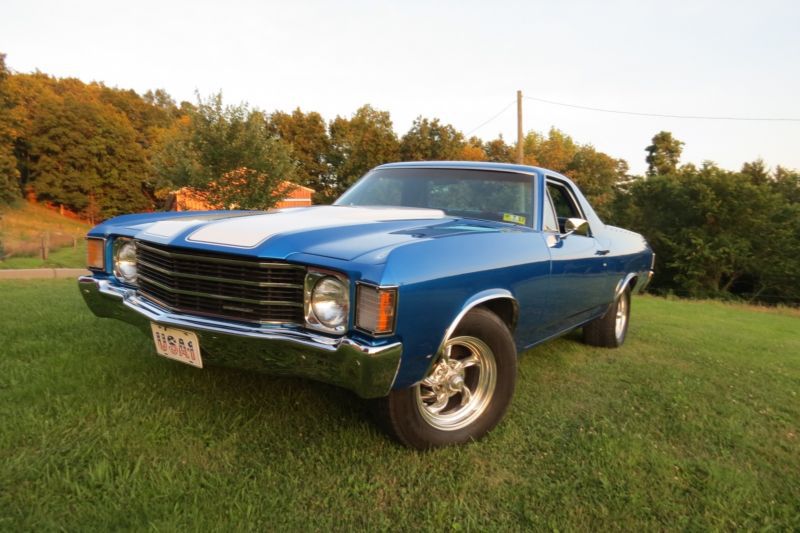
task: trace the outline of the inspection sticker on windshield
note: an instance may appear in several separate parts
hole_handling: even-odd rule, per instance
[[[198,339],[196,334],[190,331],[162,326],[151,322],[151,327],[157,353],[162,356],[182,362],[199,368],[203,368]]]
[[[526,216],[517,215],[509,213],[503,213],[503,221],[508,222],[514,223],[522,225],[525,225],[526,221]]]

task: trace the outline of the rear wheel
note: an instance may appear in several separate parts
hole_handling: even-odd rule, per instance
[[[590,345],[613,348],[621,346],[624,342],[627,332],[630,314],[631,291],[628,285],[621,293],[606,314],[588,323],[583,326],[583,338],[585,343]]]
[[[467,314],[446,343],[442,354],[425,379],[411,388],[392,391],[388,397],[380,400],[381,415],[389,430],[399,441],[414,448],[423,449],[466,442],[480,438],[494,427],[503,416],[513,395],[516,378],[517,355],[513,340],[505,323],[489,310],[478,307]]]

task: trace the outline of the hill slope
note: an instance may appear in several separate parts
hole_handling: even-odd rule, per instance
[[[26,203],[0,211],[0,240],[2,251],[0,258],[0,268],[72,267],[82,267],[85,263],[85,248],[84,237],[91,227],[89,224],[62,216],[57,212],[39,205]],[[50,255],[47,261],[42,261],[39,256],[44,235],[49,242]]]

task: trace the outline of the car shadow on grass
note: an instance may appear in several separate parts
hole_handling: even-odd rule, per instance
[[[306,436],[313,435],[317,440],[326,441],[346,439],[347,432],[372,434],[372,438],[385,438],[373,423],[369,401],[361,399],[351,392],[335,386],[300,378],[268,375],[240,369],[212,366],[199,371],[167,361],[157,361],[159,368],[162,378],[153,389],[165,403],[178,402],[188,424],[206,425],[221,435],[241,430],[243,421],[267,444],[290,440],[296,446]]]

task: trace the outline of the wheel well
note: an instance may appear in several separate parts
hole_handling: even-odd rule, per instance
[[[478,306],[485,308],[497,315],[508,327],[510,332],[513,333],[516,327],[518,311],[516,302],[509,298],[497,298],[483,303]]]
[[[638,275],[634,274],[635,275],[629,275],[629,277],[622,278],[617,286],[617,288],[614,297],[615,300],[626,288],[630,287],[631,293],[633,293],[636,287],[638,280]]]

